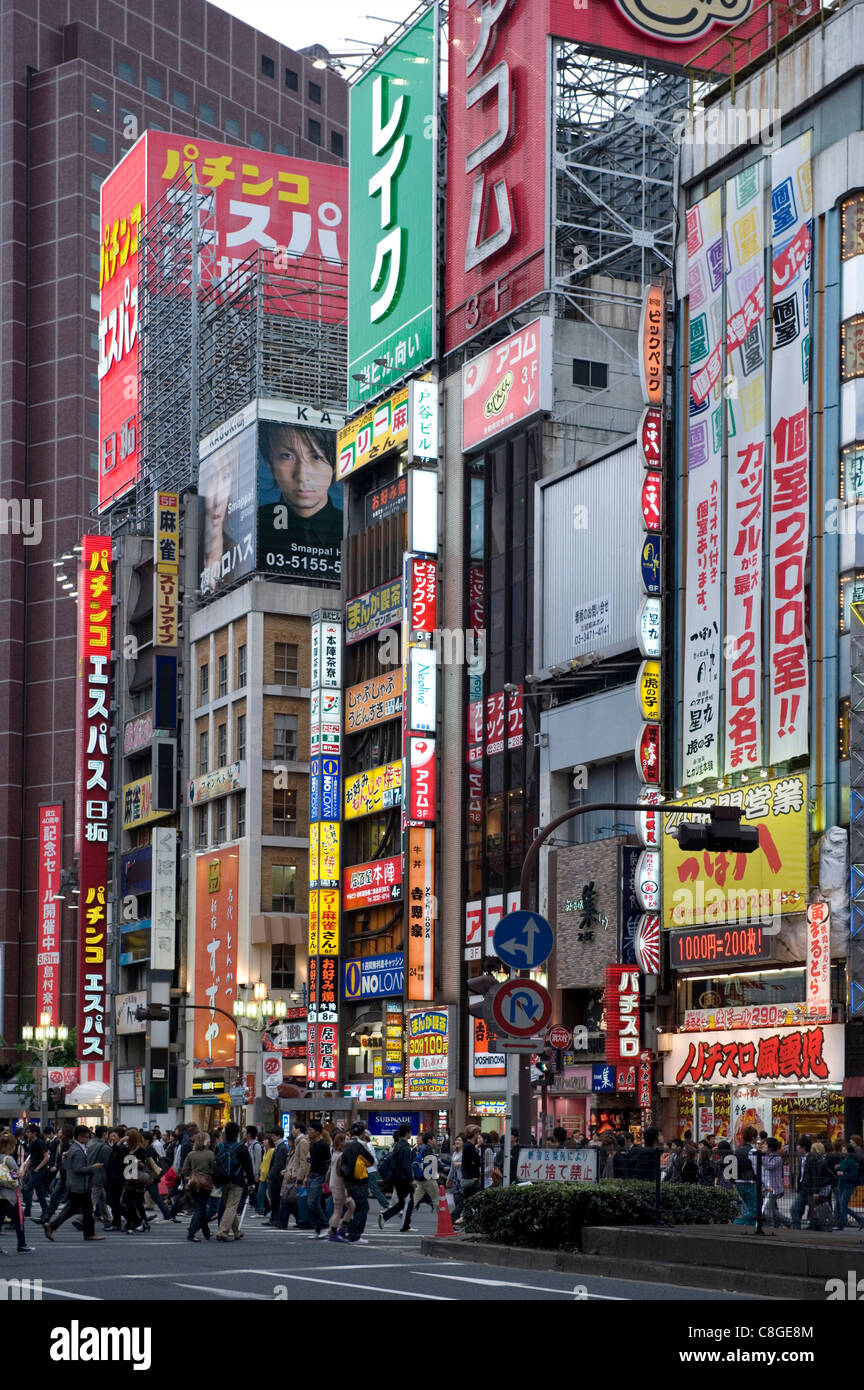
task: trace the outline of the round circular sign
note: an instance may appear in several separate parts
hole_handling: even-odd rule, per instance
[[[498,1033],[525,1038],[542,1035],[550,1021],[552,1012],[552,999],[545,987],[531,979],[517,977],[502,985],[495,993],[492,1009]]]
[[[547,1035],[547,1040],[550,1046],[557,1049],[565,1049],[569,1047],[571,1042],[571,1035],[570,1030],[560,1025],[555,1025],[549,1031]]]

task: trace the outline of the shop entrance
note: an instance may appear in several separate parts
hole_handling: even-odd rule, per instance
[[[796,1145],[802,1136],[807,1135],[815,1142],[819,1138],[827,1144],[826,1139],[829,1129],[829,1116],[827,1110],[823,1112],[815,1111],[791,1111],[789,1118],[789,1152],[791,1157],[796,1151]]]

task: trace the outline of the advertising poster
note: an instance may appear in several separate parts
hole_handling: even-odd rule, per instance
[[[402,761],[398,760],[355,774],[345,779],[345,803],[344,818],[348,820],[401,806],[402,796]]]
[[[256,567],[255,524],[255,502],[257,437],[255,423],[246,423],[243,414],[232,418],[225,428],[226,439],[200,460],[198,489],[199,501],[199,581],[202,595],[208,595],[253,573]],[[234,422],[241,428],[232,430]]]
[[[439,7],[434,5],[352,85],[350,105],[350,172],[349,307],[348,394],[355,404],[377,395],[426,362],[435,354],[436,214]]]
[[[408,998],[412,1000],[428,1000],[434,995],[434,869],[435,829],[410,828],[408,832],[407,846],[408,958]]]
[[[75,810],[75,845],[79,856],[77,1048],[80,1061],[107,1061],[107,1015],[108,871],[108,851],[110,816],[110,693],[112,581],[112,538],[86,534],[82,539],[78,570],[78,667]]]
[[[766,338],[763,206],[763,160],[726,182],[726,334],[727,372],[734,375],[735,389],[727,398],[728,455],[726,509],[727,544],[726,557],[725,630],[726,638],[723,774],[761,766],[763,756],[761,706],[762,660],[762,566],[766,431]]]
[[[676,811],[663,815],[662,873],[663,877],[663,926],[670,929],[757,919],[769,922],[776,913],[784,915],[805,910],[808,880],[807,853],[807,783],[805,774],[794,774],[789,777],[756,782],[730,792],[711,794],[685,801],[694,811]],[[696,810],[713,804],[742,806],[741,825],[758,827],[760,847],[750,855],[730,855],[680,849],[673,832],[682,821],[695,821]]]
[[[408,1096],[412,1098],[444,1096],[448,1094],[449,1028],[449,1008],[430,1010],[410,1010],[406,1012],[406,1028],[408,1053],[407,1070]]]
[[[62,847],[62,803],[39,806],[38,928],[36,1013],[39,1017],[43,1012],[50,1015],[49,1023],[58,1024],[59,1018],[61,912],[66,903],[55,900],[55,894],[60,891],[60,882]]]
[[[346,734],[360,732],[365,728],[399,716],[402,712],[403,696],[403,679],[401,667],[396,667],[385,676],[375,677],[345,690],[346,711],[345,726]]]
[[[528,422],[539,413],[552,409],[553,321],[549,318],[539,318],[466,363],[462,369],[462,450],[466,452],[485,446],[489,440],[510,429]]]
[[[683,698],[683,780],[687,785],[718,774],[718,753],[721,641],[721,562],[722,558],[721,465],[723,442],[723,281],[722,192],[720,188],[687,211],[690,348],[686,578]]]
[[[261,420],[258,425],[257,523],[258,533],[258,570],[301,581],[320,580],[339,585],[343,523],[342,484],[336,481],[336,431]]]
[[[755,1086],[760,1082],[785,1084],[802,1083],[837,1085],[842,1083],[845,1059],[844,1029],[841,1025],[782,1028],[774,1032],[727,1031],[721,1045],[714,1034],[671,1034],[672,1049],[663,1056],[663,1084],[676,1086],[747,1083]]]
[[[784,762],[808,753],[809,679],[806,637],[806,596],[804,580],[809,538],[809,472],[810,286],[812,198],[810,150],[812,137],[809,131],[772,154],[772,264],[771,507],[769,570],[770,696],[770,763]]]
[[[234,1066],[236,1058],[236,1029],[232,1020],[233,1003],[237,995],[236,986],[239,884],[239,855],[236,848],[196,856],[196,882],[194,1003],[199,1006],[194,1015],[194,1064],[203,1068]]]
[[[402,855],[398,855],[348,867],[344,871],[343,903],[346,910],[360,910],[402,899]]]

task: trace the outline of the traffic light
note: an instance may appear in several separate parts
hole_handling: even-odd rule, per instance
[[[547,1045],[539,1056],[535,1065],[539,1075],[534,1081],[534,1085],[551,1086],[554,1082],[556,1067],[556,1050]]]
[[[487,974],[470,978],[468,982],[469,995],[481,996],[468,1004],[468,1012],[473,1017],[481,1019],[493,1030],[496,1026],[492,1010],[494,999],[503,982],[492,975]]]
[[[135,1017],[137,1021],[153,1021],[166,1022],[170,1020],[170,1013],[167,1006],[152,1004],[149,1006],[137,1006],[135,1012]]]
[[[683,850],[703,850],[750,854],[760,847],[758,827],[741,826],[742,808],[733,806],[711,806],[710,811],[711,823],[683,823],[679,825],[677,835],[679,848]]]

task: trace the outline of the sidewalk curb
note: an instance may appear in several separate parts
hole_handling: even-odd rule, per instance
[[[423,1255],[500,1267],[586,1276],[593,1274],[600,1277],[714,1290],[720,1293],[749,1295],[768,1300],[826,1301],[825,1281],[703,1265],[698,1266],[633,1259],[626,1262],[614,1257],[561,1251],[539,1250],[480,1242],[469,1237],[455,1239],[425,1238],[419,1243]]]

